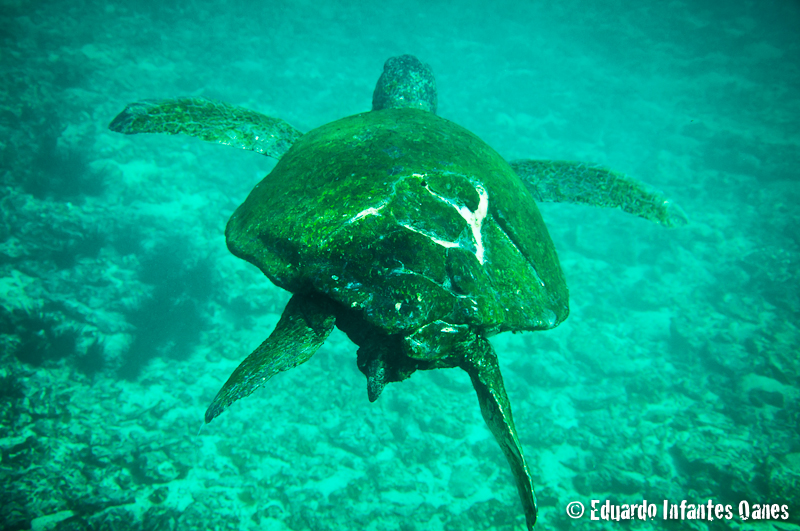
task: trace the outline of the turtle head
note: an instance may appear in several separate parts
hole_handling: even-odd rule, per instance
[[[435,79],[431,68],[412,55],[403,55],[390,58],[385,62],[383,71],[377,83],[373,96],[373,111],[392,108],[411,108],[423,110],[436,114],[437,104],[437,93]]]

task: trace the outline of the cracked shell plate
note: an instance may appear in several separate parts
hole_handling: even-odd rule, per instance
[[[225,232],[230,252],[256,265],[277,285],[292,292],[319,292],[360,313],[367,321],[389,333],[408,333],[436,320],[476,326],[488,334],[505,331],[549,329],[563,321],[568,315],[568,292],[553,245],[535,202],[506,161],[471,132],[434,114],[413,109],[386,109],[351,116],[315,129],[299,139],[231,217]]]

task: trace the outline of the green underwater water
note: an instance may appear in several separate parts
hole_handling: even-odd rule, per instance
[[[469,378],[461,371],[421,371],[369,403],[352,342],[337,330],[309,362],[276,378],[205,427],[202,414],[230,373],[271,332],[289,296],[224,247],[227,218],[275,163],[269,158],[179,136],[121,136],[106,127],[127,103],[147,98],[203,95],[284,119],[302,131],[369,109],[375,83],[387,58],[410,52],[432,66],[439,86],[439,115],[468,128],[505,157],[594,161],[645,181],[678,203],[690,218],[689,226],[669,230],[621,212],[558,204],[540,204],[570,289],[570,317],[555,330],[493,337],[539,500],[539,530],[606,527],[752,529],[738,514],[739,503],[787,505],[789,517],[758,525],[786,530],[800,525],[800,468],[798,226],[800,219],[800,43],[796,34],[800,13],[797,2],[459,2],[379,3],[321,2],[40,2],[4,1],[0,26],[0,529],[462,530],[523,528],[524,519],[508,465],[484,423]],[[568,502],[657,503],[658,519],[612,522],[568,518]],[[733,508],[732,519],[663,521],[662,502],[703,504],[710,500]]]

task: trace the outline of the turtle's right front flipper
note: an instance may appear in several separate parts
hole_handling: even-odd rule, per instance
[[[129,104],[109,125],[110,130],[126,134],[149,133],[184,134],[212,142],[252,151],[279,159],[302,134],[286,122],[251,110],[199,97],[185,97],[181,98],[158,100],[145,100]]]
[[[288,370],[307,361],[320,347],[333,329],[335,322],[335,318],[330,300],[318,295],[304,295],[296,294],[291,298],[274,330],[266,340],[238,366],[218,393],[206,412],[205,421],[209,423],[235,401],[248,395],[273,376],[279,372]]]
[[[686,215],[677,205],[649,186],[623,174],[589,163],[566,161],[534,160],[517,160],[509,163],[536,201],[579,203],[601,207],[618,208],[626,212],[669,227],[678,227],[686,225],[688,221]]]

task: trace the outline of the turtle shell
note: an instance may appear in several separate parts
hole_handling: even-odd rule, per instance
[[[258,184],[228,222],[226,236],[230,252],[258,266],[273,283],[294,293],[319,292],[358,313],[365,320],[389,334],[408,334],[433,321],[472,326],[487,334],[505,331],[550,329],[568,316],[568,292],[553,244],[535,202],[506,161],[475,135],[455,124],[426,111],[404,108],[365,112],[327,124],[302,136],[280,160],[271,173]]]

